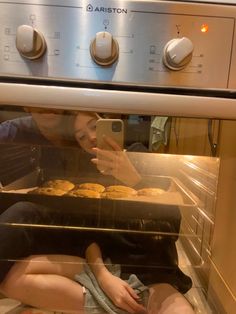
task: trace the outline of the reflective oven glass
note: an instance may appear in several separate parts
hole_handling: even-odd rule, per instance
[[[202,313],[207,309],[214,312],[211,290],[212,265],[217,257],[217,244],[218,229],[222,228],[217,219],[217,215],[222,215],[221,198],[228,199],[232,189],[224,178],[228,171],[229,163],[235,163],[235,148],[229,148],[233,143],[229,134],[235,133],[236,121],[157,116],[102,113],[25,107],[1,106],[0,143],[1,178],[0,207],[2,215],[0,227],[9,230],[2,235],[5,244],[10,242],[6,235],[11,234],[11,249],[1,255],[2,269],[8,268],[8,264],[34,254],[66,254],[84,257],[85,248],[90,242],[97,241],[104,250],[104,255],[123,267],[125,273],[133,272],[147,283],[167,282],[173,285],[188,298],[192,305]],[[101,139],[109,144],[107,149],[97,149],[97,120],[117,122],[123,120],[122,128],[104,129],[105,136]],[[124,138],[123,151],[113,138],[113,134],[122,131]],[[2,214],[15,206],[24,216]],[[20,235],[23,230],[28,234],[30,243],[25,244]],[[32,208],[37,212],[34,216],[27,214]],[[216,195],[220,195],[218,205]]]

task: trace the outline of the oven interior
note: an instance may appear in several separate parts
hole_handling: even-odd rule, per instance
[[[161,189],[164,193],[154,196],[128,196],[115,199],[48,195],[34,193],[35,188],[42,186],[47,180],[68,180],[76,185],[89,182],[101,184],[105,186],[123,184],[115,178],[103,175],[90,165],[88,156],[75,139],[72,127],[74,119],[79,112],[61,111],[53,110],[54,115],[58,115],[63,122],[62,133],[63,141],[56,144],[45,142],[39,137],[37,127],[30,134],[26,129],[18,137],[6,132],[9,128],[6,123],[32,118],[31,113],[37,110],[31,108],[9,107],[1,106],[1,115],[0,174],[1,180],[0,209],[3,213],[8,207],[17,202],[26,201],[41,204],[48,207],[54,218],[39,228],[50,230],[56,229],[77,230],[82,235],[84,231],[111,233],[118,235],[132,235],[142,242],[153,240],[163,257],[153,264],[158,270],[179,268],[183,274],[181,281],[181,289],[199,313],[203,313],[207,309],[214,312],[220,303],[220,297],[213,289],[211,280],[212,264],[214,260],[214,254],[217,211],[217,201],[222,202],[219,189],[222,184],[226,184],[224,179],[219,180],[221,170],[224,175],[224,155],[229,141],[228,132],[235,130],[235,121],[190,118],[111,114],[99,113],[102,118],[118,118],[124,120],[125,132],[125,147],[127,156],[142,178],[142,184],[133,187],[137,190],[143,188]],[[63,222],[57,220],[58,213],[64,211],[71,218]],[[38,109],[37,114],[42,117],[48,109]],[[29,222],[31,227],[40,227]],[[235,155],[230,151],[231,157],[235,159]]]

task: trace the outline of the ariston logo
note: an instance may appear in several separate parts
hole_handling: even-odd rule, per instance
[[[94,7],[90,4],[88,4],[86,8],[86,11],[89,12],[98,12],[109,13],[126,14],[128,13],[128,10],[123,8],[109,7],[97,7],[99,6]]]

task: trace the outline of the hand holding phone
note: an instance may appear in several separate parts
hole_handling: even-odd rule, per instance
[[[98,119],[96,126],[97,148],[93,148],[96,153],[96,158],[92,159],[92,162],[97,165],[98,170],[105,175],[111,175],[123,183],[131,186],[134,185],[140,181],[140,176],[134,166],[133,166],[126,153],[123,149],[124,145],[124,128],[123,121],[119,119]]]

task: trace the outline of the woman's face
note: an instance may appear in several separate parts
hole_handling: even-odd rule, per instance
[[[91,154],[95,154],[92,148],[96,147],[97,143],[96,136],[96,122],[98,118],[95,113],[81,112],[75,117],[74,127],[75,137],[80,146],[87,152]]]

